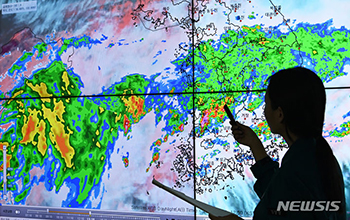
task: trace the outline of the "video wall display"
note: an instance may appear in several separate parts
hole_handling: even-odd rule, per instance
[[[288,149],[286,142],[279,136],[271,133],[263,114],[265,93],[268,77],[282,69],[298,66],[309,68],[319,75],[327,89],[327,105],[323,135],[329,142],[342,168],[346,189],[347,210],[350,211],[349,176],[350,152],[347,148],[350,141],[349,119],[350,113],[350,47],[349,4],[342,1],[305,1],[209,0],[175,1],[152,0],[122,1],[80,0],[46,1],[18,1],[4,0],[1,5],[0,36],[0,172],[0,201],[3,205],[110,210],[125,212],[174,214],[202,216],[207,214],[151,184],[153,178],[196,199],[245,217],[251,217],[259,199],[252,188],[255,180],[249,168],[256,162],[248,147],[238,144],[232,136],[230,124],[223,107],[226,103],[238,121],[249,126],[258,134],[271,158],[279,162]]]

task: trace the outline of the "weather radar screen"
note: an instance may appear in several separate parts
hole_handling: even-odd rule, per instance
[[[153,185],[153,179],[201,201],[250,219],[259,200],[253,188],[255,180],[249,168],[255,163],[252,153],[247,146],[238,144],[232,136],[230,123],[223,106],[228,105],[236,120],[251,127],[258,135],[272,159],[279,162],[288,149],[285,140],[271,133],[263,114],[265,91],[268,77],[282,69],[298,66],[309,68],[318,74],[327,89],[327,107],[323,134],[331,146],[342,168],[346,189],[347,211],[350,211],[349,189],[350,137],[350,25],[350,3],[338,0],[329,1],[235,0],[193,0],[189,1],[139,0],[132,1],[90,0],[15,0],[1,0],[0,13],[0,218],[89,220],[126,219],[207,219],[207,213],[190,205]]]

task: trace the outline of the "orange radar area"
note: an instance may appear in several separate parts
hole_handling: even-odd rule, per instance
[[[47,108],[42,102],[42,111],[39,110],[28,108],[29,115],[28,117],[24,115],[24,124],[21,131],[22,131],[23,138],[20,143],[26,144],[31,143],[36,145],[40,154],[44,156],[46,153],[48,144],[47,136],[46,132],[47,124],[50,124],[50,134],[49,136],[51,141],[66,163],[66,167],[70,168],[73,166],[72,159],[75,153],[74,148],[69,144],[70,136],[73,132],[67,127],[63,124],[64,122],[63,116],[65,109],[64,103],[61,101],[52,100],[50,104],[55,108]],[[66,133],[61,131],[69,131]],[[34,138],[37,136],[39,138]]]
[[[36,133],[36,128],[35,130],[36,124],[38,120],[37,118],[33,118],[33,116],[29,116],[28,122],[22,128],[22,132],[25,134],[23,139],[22,139],[21,143],[25,143],[29,141],[31,141]],[[24,117],[26,117],[25,115]]]
[[[123,96],[123,101],[124,101],[126,108],[127,106],[127,111],[132,114],[133,117],[135,122],[138,122],[141,116],[145,115],[146,113],[144,110],[144,99],[143,99],[140,97],[132,96],[128,98],[124,98]]]
[[[38,114],[42,115],[40,111],[28,109],[31,113],[31,114],[28,118],[28,120],[26,120],[26,116],[23,117],[25,117],[25,121],[29,121],[22,128],[22,132],[24,136],[20,143],[24,143],[25,144],[33,142],[33,143],[37,144],[38,150],[42,155],[45,155],[47,147],[46,145],[45,128],[46,126],[44,121],[37,118]],[[39,134],[38,142],[34,142],[34,135]]]
[[[69,136],[70,135],[61,133],[60,135],[56,135],[56,148],[61,154],[66,163],[66,166],[70,168],[73,166],[72,161],[71,161],[74,155],[74,150],[69,144]]]
[[[12,157],[12,155],[6,155],[6,167],[10,167],[10,161]],[[0,167],[0,171],[3,171],[3,164],[1,164]]]

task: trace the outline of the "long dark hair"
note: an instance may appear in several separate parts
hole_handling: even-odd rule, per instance
[[[287,128],[299,137],[312,137],[316,139],[316,155],[317,165],[321,174],[321,179],[327,198],[332,201],[343,201],[344,189],[342,175],[339,175],[339,166],[327,141],[322,137],[326,100],[326,95],[324,86],[321,80],[315,73],[308,69],[299,67],[282,70],[273,75],[269,79],[269,84],[267,88],[267,93],[271,101],[272,110],[280,107],[283,111],[287,134],[290,138]]]

